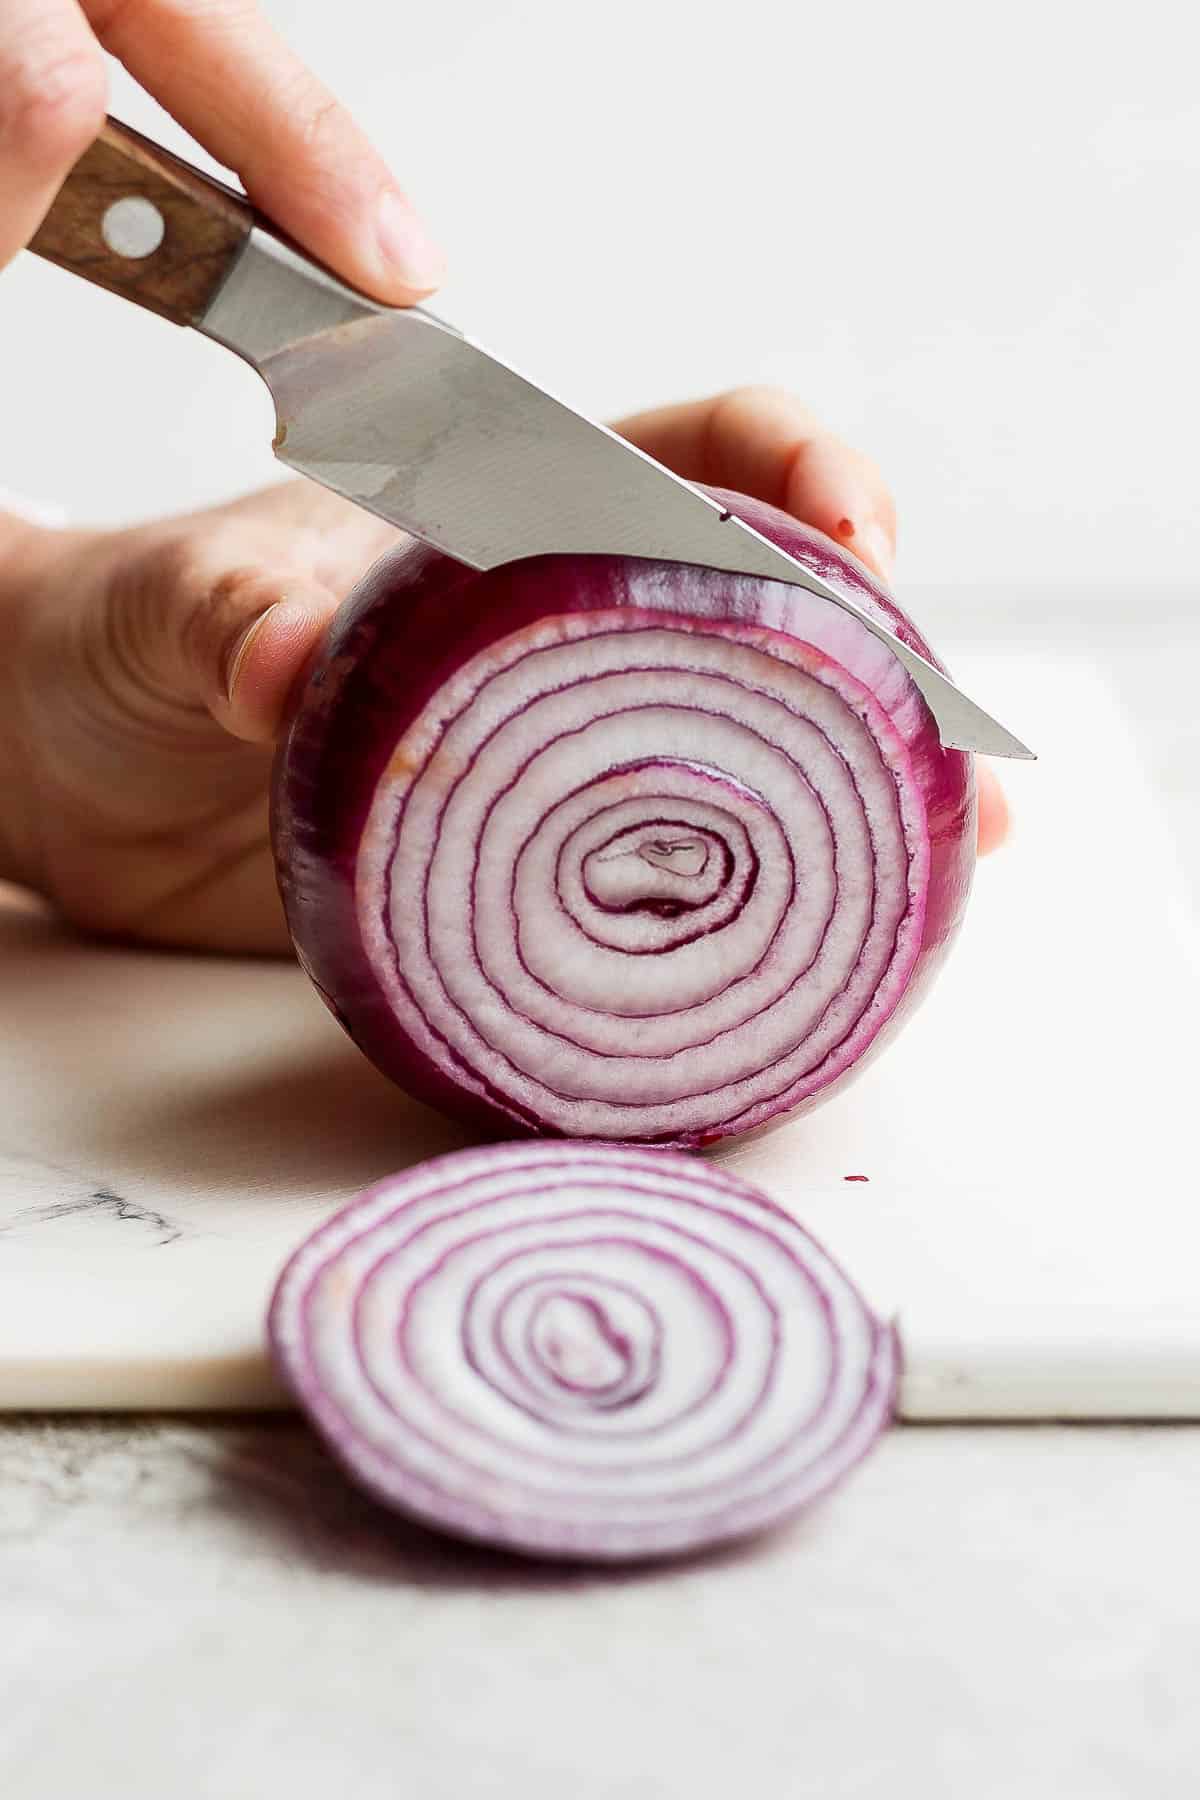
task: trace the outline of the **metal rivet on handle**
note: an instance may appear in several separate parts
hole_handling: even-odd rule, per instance
[[[101,231],[105,244],[116,255],[135,260],[148,256],[159,248],[165,233],[165,221],[158,207],[145,197],[129,196],[112,203],[104,213],[101,223]]]

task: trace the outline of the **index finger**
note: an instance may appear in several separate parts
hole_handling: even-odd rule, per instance
[[[890,582],[895,549],[896,515],[892,495],[875,463],[834,436],[807,407],[789,393],[767,387],[744,387],[700,401],[665,407],[631,417],[615,427],[625,437],[688,480],[742,492],[780,507],[844,545]]]
[[[108,78],[101,52],[75,0],[0,0],[0,267],[25,246],[36,231],[68,171],[104,123]]]
[[[248,0],[80,0],[99,40],[215,158],[238,174],[254,204],[348,282],[387,302],[407,305],[434,290],[442,275],[442,261],[415,210],[364,133]]]

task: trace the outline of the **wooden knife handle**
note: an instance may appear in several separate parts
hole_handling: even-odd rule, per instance
[[[62,267],[184,326],[199,320],[233,263],[254,222],[250,206],[233,191],[111,118],[66,179],[29,248]]]

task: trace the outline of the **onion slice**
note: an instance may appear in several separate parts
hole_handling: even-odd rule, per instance
[[[840,1479],[870,1448],[892,1413],[900,1354],[894,1330],[877,1319],[837,1264],[795,1221],[750,1186],[704,1161],[669,1151],[618,1146],[524,1142],[451,1154],[377,1184],[324,1225],[294,1255],[279,1279],[270,1309],[269,1338],[281,1376],[348,1473],[382,1502],[445,1532],[538,1557],[622,1560],[668,1556],[743,1537],[780,1522]]]

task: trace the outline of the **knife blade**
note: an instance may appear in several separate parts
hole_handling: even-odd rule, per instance
[[[236,194],[112,120],[66,182],[31,248],[68,268],[195,329],[239,355],[267,381],[276,409],[275,455],[286,465],[479,570],[542,553],[619,554],[698,565],[798,584],[850,612],[891,648],[920,688],[946,746],[1024,759],[1032,753],[943,674],[845,595],[651,457],[569,406],[424,308],[388,308],[347,287],[278,234]]]

